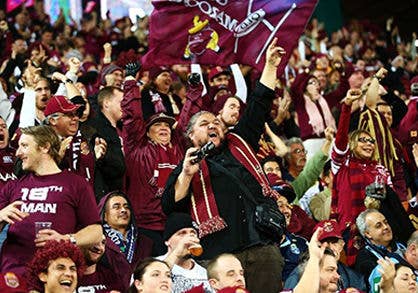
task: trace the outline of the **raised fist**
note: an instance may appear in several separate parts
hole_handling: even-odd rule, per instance
[[[135,62],[130,62],[125,65],[125,73],[126,77],[129,76],[131,76],[135,78],[137,73],[138,73],[141,67],[141,64],[137,61],[133,61]]]
[[[188,83],[193,86],[197,86],[200,82],[200,74],[198,73],[191,73],[188,78]]]

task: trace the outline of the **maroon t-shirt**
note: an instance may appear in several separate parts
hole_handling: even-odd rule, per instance
[[[35,222],[52,222],[51,228],[61,234],[65,234],[74,233],[87,226],[93,224],[99,224],[100,220],[96,206],[94,194],[92,189],[85,179],[68,171],[65,170],[57,174],[41,176],[30,174],[24,176],[18,180],[7,183],[0,191],[0,210],[15,201],[20,200],[24,202],[20,209],[31,214],[21,221],[11,225],[8,231],[6,240],[2,248],[0,256],[0,268],[1,272],[11,271],[21,275],[24,273],[26,264],[33,256],[35,251]]]
[[[127,290],[122,283],[120,278],[115,278],[115,272],[102,266],[98,265],[98,267],[95,273],[88,275],[84,275],[79,279],[78,283],[77,292],[84,292],[107,293],[113,290],[123,292]]]
[[[0,149],[0,190],[5,186],[8,181],[17,179],[13,172],[14,166],[14,152],[7,148],[5,149]]]

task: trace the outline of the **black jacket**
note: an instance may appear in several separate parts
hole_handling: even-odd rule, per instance
[[[254,222],[255,204],[244,194],[250,194],[257,203],[274,200],[264,197],[260,184],[250,173],[230,152],[226,140],[222,145],[217,148],[216,153],[205,158],[209,168],[210,178],[219,214],[227,222],[227,227],[220,231],[205,236],[201,240],[204,251],[201,259],[210,259],[221,253],[230,252],[238,252],[251,246],[270,243],[268,236],[260,233],[255,229]],[[238,124],[234,127],[233,131],[242,137],[253,149],[257,152],[259,139],[264,127],[265,115],[270,112],[271,100],[275,97],[273,91],[263,85],[258,83],[253,95],[248,104],[243,115],[240,119]],[[163,211],[168,215],[174,211],[190,213],[190,195],[175,203],[175,183],[182,169],[182,162],[171,174],[167,182],[165,191],[162,200]]]
[[[122,144],[116,128],[112,126],[108,119],[104,115],[102,112],[98,112],[96,116],[89,123],[94,129],[95,133],[91,139],[91,144],[94,148],[94,141],[97,136],[106,140],[107,146],[107,150],[105,155],[101,160],[96,160],[95,171],[94,188],[97,200],[98,201],[106,194],[111,191],[118,190],[122,190],[124,185],[125,172],[126,168],[125,164],[124,155],[122,151]]]

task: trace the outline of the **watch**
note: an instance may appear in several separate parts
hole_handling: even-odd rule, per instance
[[[77,241],[73,234],[68,234],[70,243],[74,244],[75,246],[77,243]]]
[[[70,79],[65,79],[67,80],[63,83],[68,83],[73,84],[73,81]]]

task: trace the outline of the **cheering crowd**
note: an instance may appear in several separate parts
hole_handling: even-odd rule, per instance
[[[0,9],[0,220],[2,246],[0,253],[0,292],[272,292],[329,292],[417,292],[418,260],[418,171],[418,60],[415,34],[405,40],[391,17],[383,28],[369,21],[350,21],[341,29],[328,35],[315,18],[310,21],[296,48],[288,53],[280,45],[280,39],[274,38],[265,52],[265,64],[261,73],[247,65],[233,64],[227,67],[194,63],[160,66],[143,65],[140,58],[148,51],[148,17],[133,22],[127,17],[116,20],[100,19],[94,11],[84,14],[80,25],[66,23],[62,13],[52,25],[41,0],[29,9],[19,8],[9,15]],[[282,75],[276,75],[285,56],[291,56]]]

